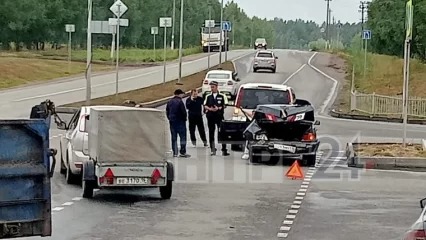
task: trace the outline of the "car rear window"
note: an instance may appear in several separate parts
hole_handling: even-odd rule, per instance
[[[289,93],[288,91],[277,90],[269,89],[244,89],[242,94],[243,94],[239,104],[242,108],[249,109],[255,109],[258,105],[265,104],[290,104]]]
[[[273,58],[273,57],[272,53],[261,52],[257,54],[257,57],[264,58]]]
[[[230,74],[224,73],[211,73],[207,75],[207,78],[210,79],[228,79],[232,76]]]
[[[259,43],[266,43],[266,39],[256,39],[256,41],[254,42]]]

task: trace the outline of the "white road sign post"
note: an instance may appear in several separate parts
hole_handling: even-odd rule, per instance
[[[364,30],[362,33],[362,38],[365,42],[365,47],[364,51],[365,49],[364,56],[364,80],[366,76],[367,66],[367,44],[369,39],[370,41],[371,37],[371,30]]]
[[[71,24],[66,24],[65,27],[66,33],[67,31],[69,36],[68,47],[68,73],[71,73],[71,60],[72,42],[72,33],[75,32],[75,25]]]
[[[87,32],[87,55],[86,84],[86,106],[90,106],[91,98],[91,61],[92,55],[91,57],[92,51],[91,53],[92,42],[91,38],[92,34],[91,30],[92,22],[92,9],[93,5],[92,0],[88,0],[88,18],[87,25],[88,23]]]
[[[163,28],[164,28],[164,44],[163,63],[163,84],[165,84],[166,80],[166,58],[167,40],[167,27],[172,27],[172,18],[168,17],[163,17],[159,19],[159,26]]]
[[[208,47],[208,70],[210,70],[210,42],[211,28],[214,27],[215,27],[215,21],[213,20],[205,20],[205,27],[209,28],[208,29],[208,37],[207,41]],[[209,18],[211,18],[211,6],[209,6]]]
[[[151,27],[151,33],[153,36],[153,41],[154,57],[154,63],[156,60],[156,36],[158,33],[158,27]]]
[[[112,25],[116,25],[116,34],[117,42],[116,63],[116,96],[118,96],[118,92],[119,72],[119,51],[120,41],[119,43],[120,37],[120,26],[122,25],[120,20],[123,20],[123,25],[127,25],[128,27],[128,19],[120,19],[123,14],[128,10],[128,8],[121,0],[117,0],[110,8],[110,11],[114,13],[115,14],[117,18],[110,18],[109,20],[109,24]]]
[[[403,146],[406,147],[406,138],[407,126],[408,117],[409,83],[409,71],[410,55],[412,35],[413,25],[413,9],[412,0],[408,0],[406,4],[406,35],[404,47],[404,73],[403,96]]]

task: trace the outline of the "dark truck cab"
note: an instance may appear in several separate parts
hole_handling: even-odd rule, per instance
[[[248,142],[249,156],[250,163],[257,163],[264,162],[272,164],[276,164],[281,158],[293,158],[301,160],[302,165],[307,165],[314,166],[316,161],[316,153],[320,143],[316,136],[316,130],[315,126],[321,123],[315,120],[314,109],[308,101],[299,99],[292,105],[279,105],[275,104],[267,105],[258,105],[253,112],[253,117],[250,122],[246,121],[244,126],[243,122],[231,121],[224,121],[222,125],[220,135],[222,142],[228,142],[233,139],[234,144],[239,140],[240,143],[246,141]]]

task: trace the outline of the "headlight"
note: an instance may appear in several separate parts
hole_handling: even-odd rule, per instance
[[[261,44],[264,46],[267,44],[263,43]]]

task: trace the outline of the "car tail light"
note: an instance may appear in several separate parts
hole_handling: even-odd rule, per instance
[[[86,132],[87,128],[86,130],[86,116],[88,115],[82,115],[81,118],[79,130],[81,132]]]
[[[302,141],[315,141],[316,139],[316,134],[314,133],[308,133],[306,134],[302,137]]]
[[[271,121],[276,122],[277,121],[277,117],[275,115],[269,114],[265,114],[266,118]]]
[[[157,184],[158,181],[162,176],[160,172],[157,168],[155,168],[151,176],[151,184]]]
[[[233,85],[233,81],[229,81],[228,80],[227,85]]]
[[[209,84],[209,81],[208,80],[204,80],[204,83],[202,84],[207,85]]]
[[[82,167],[82,164],[75,164],[75,167],[79,169],[83,168]]]
[[[244,90],[245,89],[241,88],[238,94],[238,98],[236,103],[236,107],[239,108],[241,104],[243,94]]]
[[[114,182],[114,177],[115,177],[111,169],[109,167],[103,177],[100,177],[99,181],[100,181],[101,185],[102,184],[106,181],[107,184],[112,185]]]
[[[293,116],[287,117],[287,121],[290,122],[294,122],[296,118],[296,115],[291,115]]]
[[[404,238],[404,240],[426,240],[426,235],[424,230],[422,230],[414,229],[409,231]]]

